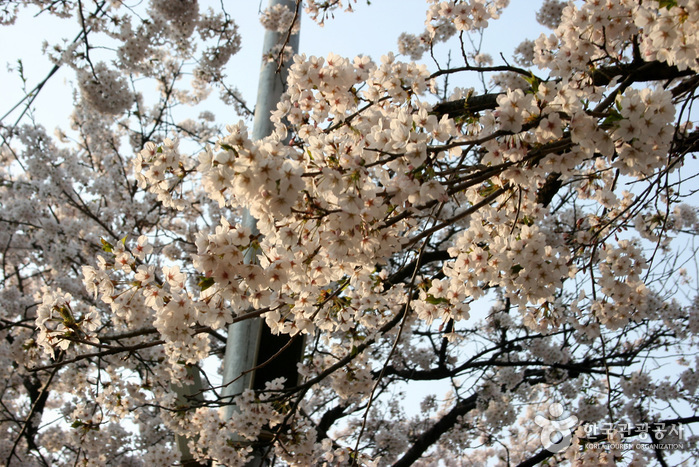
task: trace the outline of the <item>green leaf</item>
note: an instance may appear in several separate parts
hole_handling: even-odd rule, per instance
[[[71,310],[66,306],[62,306],[58,308],[57,309],[57,310],[64,321],[64,325],[68,326],[76,323],[75,319],[72,314]]]
[[[605,126],[611,126],[617,122],[618,122],[624,119],[618,111],[614,110],[612,110],[610,114],[603,120],[602,125]]]
[[[534,221],[532,217],[526,215],[522,217],[521,222],[521,223],[525,225],[530,226],[534,224]]]
[[[528,77],[523,77],[523,78],[526,82],[530,84],[531,88],[531,93],[535,94],[538,92],[540,81],[537,77],[532,74]]]
[[[669,10],[673,7],[677,7],[677,1],[675,0],[660,0],[659,3],[659,7],[661,8],[665,8]]]
[[[426,300],[429,303],[435,305],[444,304],[449,302],[446,298],[442,297],[438,298],[431,295],[427,295]]]
[[[237,158],[238,154],[238,153],[235,148],[229,145],[224,143],[219,143],[220,147],[224,150],[232,152]]]
[[[102,238],[100,238],[100,239],[102,246],[103,251],[110,253],[113,251],[113,245],[107,241]]]
[[[495,192],[498,188],[498,186],[494,184],[491,180],[486,180],[478,190],[478,194],[483,197],[486,197],[490,195]]]
[[[201,291],[204,291],[214,285],[215,282],[213,277],[201,277],[200,282],[199,280],[198,286],[200,287]]]

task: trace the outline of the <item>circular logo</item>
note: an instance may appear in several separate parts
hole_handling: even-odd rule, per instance
[[[541,415],[535,415],[534,422],[539,426],[543,428],[540,437],[543,447],[550,452],[557,453],[566,449],[570,446],[572,439],[572,430],[578,423],[578,418],[573,415],[563,419],[558,419],[564,414],[563,406],[559,403],[553,403],[547,408],[551,418],[547,418]]]

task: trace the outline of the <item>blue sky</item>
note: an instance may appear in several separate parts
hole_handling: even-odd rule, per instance
[[[388,51],[396,51],[397,37],[403,32],[418,34],[424,30],[424,19],[427,3],[423,0],[375,0],[368,6],[365,0],[359,0],[353,13],[339,12],[321,28],[307,17],[302,18],[300,51],[309,55],[326,56],[331,52],[351,58],[360,54],[366,54],[377,60]],[[3,97],[0,101],[0,116],[10,109],[23,95],[18,73],[6,71],[8,66],[16,68],[17,60],[22,59],[28,89],[42,80],[53,67],[41,52],[44,39],[52,44],[75,37],[79,30],[78,23],[73,20],[62,21],[45,14],[34,16],[36,9],[32,8],[23,11],[15,26],[0,27],[0,43],[5,45],[0,56],[3,71],[0,75],[0,87],[3,91]],[[263,30],[257,17],[261,5],[266,6],[266,0],[231,0],[224,2],[228,11],[236,20],[242,36],[242,50],[229,62],[227,83],[238,88],[250,106],[254,105],[262,44]],[[536,23],[534,16],[540,2],[513,0],[500,20],[492,22],[486,32],[483,43],[484,51],[490,53],[499,65],[500,51],[509,60],[515,47],[525,38],[534,38],[546,30]],[[73,71],[62,68],[50,81],[35,102],[38,120],[50,129],[58,125],[65,129],[68,125],[66,119],[72,109],[72,92],[67,83],[74,80]],[[436,54],[444,67],[448,50],[453,48],[453,66],[460,65],[457,41],[437,47]],[[219,107],[213,111],[222,124],[237,121],[236,115],[226,116],[226,109]],[[201,9],[206,8],[208,3],[218,6],[213,0],[201,0]],[[431,70],[437,70],[431,59],[427,56],[425,60]],[[10,124],[13,120],[6,120],[4,124]],[[469,85],[478,85],[475,80]]]

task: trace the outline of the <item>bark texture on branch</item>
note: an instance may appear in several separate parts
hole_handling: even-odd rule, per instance
[[[631,76],[631,83],[654,81],[661,81],[697,75],[695,71],[690,69],[680,70],[675,66],[671,66],[664,62],[655,61],[647,62],[624,64],[597,68],[590,73],[591,82],[596,86],[605,86],[610,84],[617,77],[623,78]],[[469,115],[483,110],[494,110],[497,106],[497,97],[504,93],[488,93],[479,95],[474,95],[461,99],[439,103],[433,109],[432,113],[440,118],[445,114],[452,118]]]
[[[459,417],[464,415],[476,407],[477,397],[477,393],[471,396],[458,402],[452,409],[430,428],[421,434],[406,453],[397,462],[393,464],[393,467],[403,467],[410,466],[445,433],[456,425]]]

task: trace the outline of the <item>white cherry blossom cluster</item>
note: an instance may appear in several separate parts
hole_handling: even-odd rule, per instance
[[[167,27],[173,29],[176,36],[180,36],[182,41],[187,38],[192,34],[197,24],[199,15],[198,0],[151,0],[151,6],[155,12],[163,17],[167,22]],[[152,16],[157,18],[157,14]]]
[[[146,143],[145,147],[136,157],[133,163],[134,171],[140,187],[156,195],[158,201],[162,202],[164,206],[180,210],[184,209],[186,201],[177,195],[177,190],[183,179],[191,167],[189,167],[190,160],[181,156],[178,150],[178,141],[167,138],[163,141],[162,145],[157,146],[153,143]]]
[[[72,341],[85,341],[89,342],[96,341],[95,332],[101,325],[99,312],[94,308],[86,309],[82,306],[74,310],[71,304],[71,295],[60,290],[52,291],[45,289],[42,302],[38,308],[35,322],[39,332],[36,342],[48,355],[55,356],[55,349],[64,351],[68,349]]]
[[[620,385],[625,394],[630,397],[637,397],[643,395],[647,395],[653,392],[653,385],[650,376],[640,371],[638,371],[621,381]]]
[[[590,3],[583,4],[580,8],[570,3],[563,9],[561,21],[554,35],[548,36],[542,35],[536,41],[537,54],[534,63],[541,67],[549,67],[551,76],[562,77],[576,76],[573,74],[587,69],[589,64],[608,57],[607,50],[618,50],[623,52],[638,30],[631,20],[633,16],[634,2],[624,2],[609,3],[609,11],[601,12],[596,10],[596,6]],[[605,44],[607,47],[601,47],[597,44]]]
[[[164,422],[176,433],[188,434],[197,432],[197,439],[189,442],[189,448],[194,456],[203,459],[212,459],[224,465],[237,466],[245,466],[252,458],[252,443],[262,434],[270,436],[272,431],[283,419],[281,407],[273,401],[283,386],[283,379],[278,379],[266,384],[266,392],[257,394],[249,388],[235,398],[236,411],[230,419],[226,420],[217,411],[201,408],[180,415],[175,413],[166,416]],[[236,433],[235,441],[221,433]]]
[[[667,152],[672,142],[674,128],[672,124],[675,114],[671,93],[666,91],[645,89],[639,91],[631,89],[625,92],[618,103],[620,119],[612,135],[615,141],[616,151],[621,157],[612,165],[619,168],[622,174],[626,174],[640,178],[646,176],[666,162]]]
[[[676,206],[673,211],[673,227],[677,230],[686,229],[696,231],[699,227],[698,222],[699,220],[696,209],[685,203],[681,203]]]
[[[552,29],[556,29],[559,25],[561,21],[561,17],[563,10],[567,3],[560,0],[545,0],[536,14],[536,20],[541,24]]]
[[[467,31],[486,28],[489,20],[498,18],[502,9],[509,5],[509,0],[466,0],[448,1],[428,0],[432,4],[427,12],[426,22],[428,31],[434,34],[437,28],[433,23],[439,24],[441,17],[453,23],[457,31]]]
[[[534,59],[534,53],[535,43],[531,39],[526,39],[516,47],[514,51],[516,63],[522,66],[532,66]]]
[[[505,225],[489,222],[487,216],[476,215],[472,218],[469,229],[464,231],[449,252],[456,259],[444,265],[445,274],[451,279],[445,296],[455,304],[467,297],[479,298],[486,287],[497,285],[504,288],[508,297],[512,302],[523,306],[528,303],[542,305],[553,302],[555,292],[561,285],[563,280],[572,272],[568,264],[568,256],[562,246],[548,244],[546,237],[537,226],[524,226],[510,234],[512,228]],[[532,325],[536,322],[557,322],[557,317],[545,306],[540,309],[544,316],[537,316]],[[491,239],[487,251],[481,245],[486,238]]]
[[[195,77],[204,83],[218,82],[222,79],[223,69],[229,61],[241,48],[241,39],[239,34],[237,25],[227,16],[220,14],[209,13],[199,20],[199,34],[202,39],[219,39],[215,45],[208,46],[203,52],[197,68],[194,71]],[[193,85],[204,88],[206,87],[194,80]]]
[[[569,76],[572,71],[582,71],[592,62],[609,57],[608,50],[617,50],[622,54],[629,53],[629,49],[635,35],[639,34],[641,51],[646,59],[664,62],[682,69],[698,67],[695,42],[696,34],[691,33],[696,29],[697,15],[696,1],[673,2],[667,7],[658,7],[658,2],[647,2],[640,6],[634,1],[626,0],[617,2],[609,2],[605,11],[597,11],[594,2],[585,3],[579,8],[574,4],[570,3],[564,8],[560,25],[556,30],[556,36],[541,36],[536,42],[537,56],[534,63],[550,68],[553,76]],[[553,56],[561,57],[559,61],[551,61]]]
[[[177,265],[162,267],[156,274],[156,267],[143,262],[153,250],[146,236],[140,236],[131,249],[127,249],[125,240],[114,245],[103,241],[103,245],[110,257],[99,256],[99,268],[83,266],[83,281],[88,292],[110,306],[114,319],[128,326],[139,326],[150,325],[155,327],[167,343],[166,351],[173,363],[181,360],[197,362],[208,352],[209,344],[206,336],[194,332],[196,326],[208,326],[218,330],[231,320],[231,313],[219,295],[212,298],[212,291],[206,291],[211,284],[205,281],[199,283],[199,297],[188,291],[188,278]]]
[[[699,26],[699,3],[695,0],[681,0],[669,2],[648,2],[638,7],[633,17],[636,26],[643,31],[643,39],[640,45],[642,53],[647,60],[658,60],[675,66],[682,71],[688,68],[699,71],[698,52],[699,44],[696,31]]]
[[[683,388],[685,390],[690,394],[696,394],[697,390],[699,387],[699,372],[694,368],[689,368],[681,373],[680,378],[682,382]],[[694,364],[699,363],[698,361]]]
[[[294,34],[298,33],[300,29],[300,24],[297,20],[294,24],[295,14],[286,5],[276,4],[275,6],[269,7],[263,11],[260,17],[260,22],[266,29],[282,33],[286,33],[290,31]]]
[[[413,34],[403,33],[399,36],[397,45],[399,54],[406,55],[413,60],[419,60],[428,49],[431,42],[429,35],[423,34],[419,36]]]
[[[427,12],[426,29],[421,35],[402,33],[398,40],[398,51],[414,60],[418,60],[434,44],[445,42],[460,31],[469,31],[482,29],[486,27],[489,19],[497,19],[501,11],[509,4],[509,0],[501,0],[491,1],[479,0],[439,2],[438,0],[429,0],[430,7]]]
[[[45,52],[57,66],[68,65],[76,71],[83,94],[89,93],[89,102],[102,112],[109,114],[119,114],[130,108],[138,96],[130,96],[123,84],[127,78],[143,76],[153,79],[162,87],[171,88],[185,68],[193,72],[192,89],[165,90],[170,95],[182,97],[181,103],[197,103],[205,98],[211,85],[220,86],[225,66],[233,55],[240,50],[240,39],[236,25],[229,15],[211,10],[201,13],[198,0],[152,0],[145,11],[120,12],[121,2],[96,3],[96,12],[89,14],[84,4],[79,18],[81,27],[86,28],[84,36],[72,41],[56,44],[44,43]],[[91,56],[96,48],[111,49],[116,39],[115,54],[108,70]],[[70,8],[66,7],[65,15],[52,5],[37,0],[32,2],[54,15],[70,18]],[[101,41],[111,41],[107,47],[100,45]]]
[[[129,90],[128,85],[124,77],[114,70],[110,69],[102,61],[95,65],[93,69],[85,69],[79,72],[78,79],[83,99],[93,108],[97,111],[109,115],[119,115],[130,108],[133,100],[133,96]]]
[[[198,0],[176,0],[172,1],[168,0],[151,0],[151,7],[167,19],[174,22],[188,22],[198,17]],[[184,18],[193,18],[188,20]]]
[[[221,225],[217,227],[215,233],[210,235],[199,234],[196,240],[198,253],[193,262],[194,267],[213,285],[203,291],[202,298],[210,302],[229,301],[231,305],[222,309],[240,313],[251,305],[259,309],[270,305],[273,291],[266,285],[271,281],[266,276],[266,271],[258,264],[247,264],[246,257],[253,257],[257,246],[249,228],[245,228],[239,225],[231,226],[225,219],[221,219]],[[274,285],[277,290],[282,286],[284,280],[277,280]],[[212,322],[206,324],[219,328],[223,323]],[[224,317],[224,321],[231,321],[230,311],[227,311],[228,315]],[[284,270],[279,274],[287,274]]]

